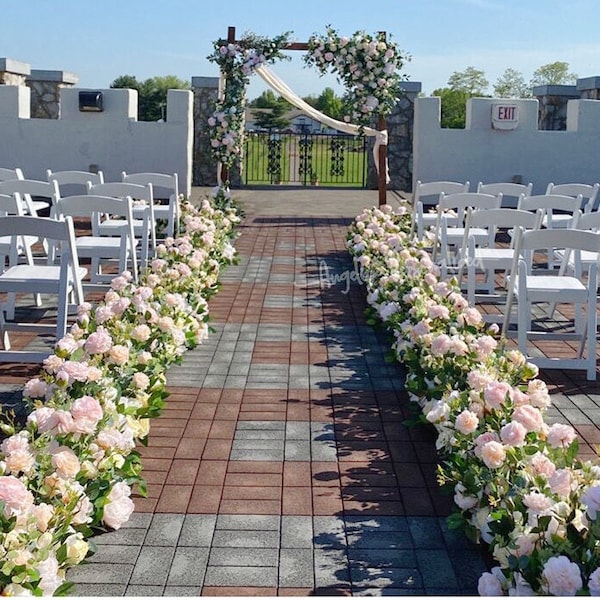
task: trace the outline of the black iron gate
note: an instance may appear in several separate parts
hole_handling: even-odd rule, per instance
[[[352,187],[366,187],[367,177],[367,138],[341,134],[304,134],[259,132],[248,132],[246,136],[244,158],[243,178],[246,185],[290,184],[303,185],[322,185]]]

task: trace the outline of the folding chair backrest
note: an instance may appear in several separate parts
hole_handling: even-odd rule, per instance
[[[595,231],[600,233],[600,211],[593,211],[581,215],[577,222],[576,228],[578,229]]]
[[[600,183],[591,184],[573,183],[555,184],[551,182],[547,185],[546,194],[556,194],[575,197],[582,196],[582,204],[579,208],[587,212],[589,211],[598,209],[598,195],[600,188]]]
[[[152,184],[145,184],[143,185],[131,183],[117,182],[106,182],[99,184],[92,184],[88,186],[88,193],[90,194],[123,198],[128,196],[135,200],[145,200],[148,202],[153,202],[153,189]]]
[[[441,193],[438,205],[438,221],[437,226],[439,231],[442,218],[444,213],[450,211],[456,212],[459,224],[464,222],[468,208],[479,209],[483,209],[500,208],[502,197],[501,195],[495,195],[472,192],[448,194]]]
[[[95,173],[77,170],[53,171],[49,169],[46,172],[48,181],[54,180],[58,185],[61,195],[76,195],[86,193],[87,189],[88,183],[95,184],[104,183],[103,171],[99,171]]]
[[[24,204],[31,215],[37,215],[37,211],[34,206],[33,199],[34,197],[47,199],[47,203],[42,203],[44,207],[48,205],[52,207],[55,203],[60,194],[58,186],[56,182],[52,182],[28,179],[15,179],[0,182],[0,193],[5,194],[12,194],[16,192],[20,194]]]
[[[2,217],[10,215],[22,215],[23,213],[22,203],[20,195],[17,193],[12,194],[0,194],[0,214]]]
[[[494,238],[498,229],[512,229],[521,226],[525,229],[540,229],[544,213],[541,209],[534,212],[527,211],[514,208],[496,208],[486,209],[485,211],[469,208],[467,214],[466,220],[465,237],[468,237],[470,228],[484,228],[490,230],[489,244],[493,244]],[[515,240],[512,238],[511,243]]]
[[[439,199],[440,194],[451,194],[468,192],[470,184],[469,180],[463,183],[452,181],[439,181],[425,182],[417,181],[413,193],[413,204],[419,201],[426,205],[436,205]]]
[[[477,188],[477,192],[483,193],[494,194],[492,195],[502,194],[503,200],[502,207],[516,207],[521,194],[528,196],[531,195],[533,188],[533,183],[523,184],[508,182],[503,182],[487,183],[479,182]]]
[[[110,196],[104,196],[89,194],[85,195],[77,195],[60,198],[57,203],[58,215],[76,217],[90,217],[93,225],[96,215],[103,214],[125,217],[132,221],[132,202],[130,197],[121,198]]]
[[[127,174],[124,170],[121,174],[122,182],[143,185],[152,184],[154,198],[164,198],[169,199],[174,195],[176,199],[179,195],[178,178],[177,173],[172,174],[168,174],[148,172],[133,173]]]
[[[19,168],[0,168],[0,181],[8,181],[16,179],[24,179],[23,171]]]
[[[548,227],[551,227],[552,217],[555,212],[576,214],[580,209],[583,200],[581,195],[574,197],[565,195],[553,194],[542,194],[544,195],[521,196],[519,200],[518,208],[524,210],[534,211],[542,208],[548,221]]]

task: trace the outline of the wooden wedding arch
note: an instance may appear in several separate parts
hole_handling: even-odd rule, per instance
[[[387,145],[382,143],[378,149],[378,202],[379,206],[385,205],[387,201],[387,186],[386,175]],[[284,50],[295,51],[306,51],[310,48],[307,42],[291,42],[285,45]],[[227,40],[228,44],[235,44],[239,42],[236,38],[236,28],[232,26],[228,27]],[[386,130],[387,126],[385,116],[380,114],[377,120],[377,128],[380,132]],[[222,164],[221,175],[223,181],[227,181],[228,171],[226,166]]]

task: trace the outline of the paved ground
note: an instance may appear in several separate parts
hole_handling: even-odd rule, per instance
[[[222,290],[209,302],[214,334],[168,373],[170,397],[163,415],[153,421],[148,447],[142,451],[149,498],[137,498],[134,518],[121,530],[96,536],[97,554],[69,574],[79,596],[288,595],[475,595],[478,576],[486,567],[485,551],[445,528],[452,502],[436,486],[434,437],[428,428],[408,428],[403,422],[409,415],[401,365],[385,361],[389,344],[384,333],[364,323],[365,291],[356,283],[345,286],[352,264],[344,245],[348,224],[365,207],[377,204],[377,191],[277,190],[237,192],[247,214],[236,243],[241,263],[224,272]],[[584,453],[600,440],[596,423],[600,423],[599,385],[578,378],[579,373],[547,372],[556,403],[549,420],[571,421],[585,438]],[[0,374],[7,401],[18,396],[23,373],[3,369]],[[388,194],[389,203],[397,203],[397,195]]]

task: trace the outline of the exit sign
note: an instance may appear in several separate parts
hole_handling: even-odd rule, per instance
[[[519,116],[518,105],[514,104],[492,104],[492,125],[494,129],[509,130],[513,130],[517,128],[519,120]]]

